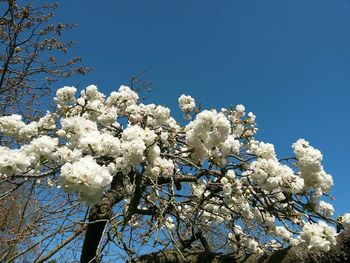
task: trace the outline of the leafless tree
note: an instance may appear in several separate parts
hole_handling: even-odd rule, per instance
[[[81,57],[69,57],[69,49],[75,43],[71,41],[63,41],[62,37],[66,31],[74,28],[75,24],[65,24],[61,22],[54,22],[54,12],[58,4],[43,4],[38,6],[33,3],[25,3],[14,0],[0,0],[0,116],[9,115],[13,113],[20,114],[27,120],[33,120],[41,114],[40,106],[41,100],[50,93],[52,84],[61,78],[68,78],[76,74],[83,75],[91,70],[80,65]],[[24,181],[19,180],[10,183],[5,180],[1,182],[0,221],[0,255],[7,255],[6,260],[15,255],[24,245],[33,245],[34,237],[38,235],[37,225],[42,225],[41,221],[43,213],[38,211],[38,195],[49,195],[43,187],[40,191],[34,190],[35,182],[29,178]],[[2,145],[13,143],[1,137],[0,141]]]
[[[32,118],[37,113],[38,107],[37,108],[38,99],[49,93],[51,84],[61,78],[67,78],[75,74],[84,74],[90,70],[85,67],[79,66],[80,57],[69,58],[67,55],[69,48],[73,45],[72,41],[66,42],[61,40],[64,32],[73,28],[74,24],[64,24],[60,22],[53,23],[54,11],[57,7],[57,4],[44,4],[40,6],[36,6],[31,3],[20,6],[16,0],[1,0],[0,5],[1,14],[0,23],[0,70],[1,74],[0,81],[0,115],[6,115],[10,113],[20,113],[28,118]]]

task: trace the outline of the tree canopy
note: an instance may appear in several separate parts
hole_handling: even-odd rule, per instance
[[[107,97],[92,84],[77,94],[77,88],[67,86],[57,90],[55,98],[56,107],[37,121],[26,122],[17,114],[0,117],[1,142],[0,153],[0,172],[1,184],[11,185],[1,196],[1,200],[8,198],[22,185],[27,192],[36,193],[27,200],[27,204],[34,207],[30,214],[22,215],[21,219],[34,218],[24,232],[18,231],[9,236],[7,242],[18,246],[9,253],[4,253],[2,260],[10,261],[27,256],[37,262],[42,262],[52,257],[68,260],[80,258],[81,262],[95,262],[104,258],[135,259],[141,255],[156,251],[173,251],[182,261],[190,251],[231,255],[236,259],[268,254],[291,247],[299,254],[328,252],[336,248],[339,232],[349,233],[350,225],[350,213],[333,220],[334,208],[329,202],[333,198],[328,194],[333,184],[333,178],[323,169],[321,152],[304,139],[297,140],[292,146],[293,154],[289,157],[277,157],[273,144],[257,140],[255,136],[258,131],[254,113],[247,112],[243,104],[217,110],[197,108],[195,100],[190,95],[182,95],[178,100],[184,119],[175,120],[167,106],[141,103],[138,94],[127,86],[122,86]],[[31,236],[31,242],[23,242]]]

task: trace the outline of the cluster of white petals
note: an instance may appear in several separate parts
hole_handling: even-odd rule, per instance
[[[217,146],[224,142],[227,138],[229,134],[230,130],[230,122],[223,113],[212,110],[213,111],[204,110],[197,115],[194,121],[192,121],[187,125],[185,129],[186,133],[186,140],[187,144],[193,151],[191,157],[197,162],[201,162],[208,158],[213,147]]]
[[[330,250],[332,246],[336,245],[336,238],[337,234],[335,228],[331,227],[324,222],[322,221],[317,222],[319,223],[311,223],[307,222],[304,226],[302,232],[301,230],[300,236],[301,240],[306,244],[308,249],[312,249],[321,250],[326,252]]]
[[[292,145],[297,160],[296,164],[300,171],[302,177],[304,178],[305,188],[314,188],[317,192],[322,193],[327,193],[330,189],[333,184],[333,180],[331,175],[327,174],[324,170],[321,162],[323,158],[322,153],[318,150],[312,147],[305,139],[300,139]]]
[[[138,123],[145,121],[147,126],[152,128],[155,129],[160,127],[163,125],[167,124],[169,122],[170,114],[170,110],[167,108],[160,105],[150,104],[147,105],[141,104],[138,105],[134,104],[127,107],[126,112],[129,116],[129,120],[131,124]]]
[[[22,150],[18,150],[16,149],[12,150],[6,147],[0,147],[0,178],[5,177],[11,176],[25,172],[31,164],[30,160],[27,156],[26,152]]]
[[[80,198],[85,201],[89,203],[93,203],[98,202],[101,198],[103,194],[105,187],[111,182],[112,178],[107,168],[96,163],[92,156],[88,155],[72,163],[66,163],[61,167],[60,184],[64,190],[68,193],[77,192]]]
[[[173,161],[171,160],[159,157],[157,157],[152,164],[152,169],[151,167],[150,172],[153,176],[157,177],[161,175],[165,176],[166,177],[170,176],[174,174],[174,169],[175,167]]]
[[[175,224],[173,218],[171,217],[167,217],[165,220],[165,225],[168,230],[171,230],[175,228]]]
[[[341,222],[345,230],[346,231],[348,231],[346,232],[350,231],[350,213],[346,213],[342,216],[341,217]]]
[[[251,163],[252,172],[250,171],[245,172],[246,175],[251,177],[254,181],[254,182],[267,191],[271,191],[280,189],[289,192],[295,193],[299,193],[303,190],[304,186],[304,179],[294,173],[294,172],[289,166],[282,164],[277,160],[274,147],[272,144],[262,142],[252,141],[250,144],[249,153],[256,155],[259,158]]]
[[[120,158],[123,158],[126,166],[130,166],[131,165],[135,166],[137,165],[143,160],[144,156],[144,152],[146,148],[146,145],[145,140],[147,140],[144,129],[139,126],[135,125],[131,125],[126,128],[123,133],[122,138],[122,146],[121,144],[122,157]]]
[[[0,117],[0,129],[3,135],[11,137],[18,141],[27,141],[31,139],[36,137],[38,134],[43,133],[45,134],[48,130],[52,130],[56,127],[54,118],[49,112],[37,121],[34,121],[28,124],[22,121],[22,115],[12,114],[14,115]]]
[[[235,225],[233,229],[233,232],[229,232],[228,234],[228,238],[230,242],[231,242],[233,247],[242,246],[242,245],[247,249],[249,253],[258,254],[264,253],[258,242],[254,239],[244,234],[241,227],[239,225]]]
[[[129,87],[125,86],[121,86],[118,92],[112,92],[106,101],[106,104],[110,106],[116,106],[118,110],[118,113],[123,114],[128,106],[135,105],[137,102],[139,98],[137,93],[131,90]]]
[[[22,116],[21,115],[13,114],[14,115],[0,117],[0,128],[2,133],[6,136],[8,136],[17,137],[21,128],[25,126],[25,124],[22,120]]]
[[[334,212],[334,208],[333,205],[322,200],[319,203],[318,208],[320,212],[324,215],[330,217],[328,216],[332,216]]]
[[[181,95],[178,100],[181,111],[186,112],[191,112],[195,107],[195,101],[191,96],[182,94],[184,95]]]
[[[75,87],[71,87],[65,86],[65,87],[58,89],[56,93],[56,98],[55,96],[54,100],[57,104],[59,108],[64,107],[62,106],[68,105],[75,102],[76,101],[75,96],[75,92],[76,94],[77,90]]]
[[[52,160],[53,155],[57,148],[59,140],[58,138],[53,138],[46,135],[43,135],[31,141],[32,142],[28,145],[23,146],[23,148],[33,160],[34,161],[38,161],[41,159],[48,160]]]
[[[72,150],[66,146],[62,146],[62,147],[57,148],[56,152],[53,154],[53,158],[58,164],[62,165],[68,162],[74,162],[78,160],[82,157],[82,152],[78,149],[76,148]]]

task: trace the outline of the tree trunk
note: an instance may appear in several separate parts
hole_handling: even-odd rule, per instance
[[[112,210],[113,206],[119,202],[124,199],[125,192],[122,181],[122,175],[118,174],[119,175],[114,176],[112,181],[111,188],[103,197],[100,204],[96,205],[92,207],[89,213],[89,224],[88,224],[83,244],[81,257],[80,259],[81,263],[97,263],[97,253],[98,247],[104,231],[106,225],[113,215]]]

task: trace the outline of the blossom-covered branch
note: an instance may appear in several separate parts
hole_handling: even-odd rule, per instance
[[[46,181],[54,189],[62,189],[70,196],[76,197],[91,208],[88,216],[80,214],[79,224],[87,225],[87,232],[84,243],[82,262],[92,262],[108,253],[109,247],[114,246],[114,251],[124,251],[122,256],[135,257],[141,253],[142,247],[149,246],[159,250],[172,248],[180,255],[186,250],[198,246],[203,250],[212,253],[216,251],[241,255],[264,254],[291,246],[297,247],[301,252],[309,250],[326,252],[336,245],[337,230],[350,231],[350,214],[346,214],[336,220],[331,217],[334,211],[333,206],[326,201],[333,182],[332,176],[325,172],[322,164],[323,154],[302,138],[292,145],[294,156],[287,158],[278,158],[273,144],[257,140],[255,136],[258,131],[254,113],[247,113],[243,105],[217,110],[199,110],[192,96],[180,95],[179,106],[186,118],[179,123],[171,115],[170,109],[160,105],[141,103],[137,93],[126,86],[122,86],[107,97],[98,90],[96,86],[90,85],[77,96],[77,89],[73,87],[64,87],[58,90],[54,99],[57,105],[56,110],[48,113],[39,120],[25,123],[19,114],[0,117],[1,140],[15,142],[12,147],[0,147],[0,179],[12,183],[14,188],[19,181],[35,177],[41,182]],[[42,251],[51,256],[48,246]]]

